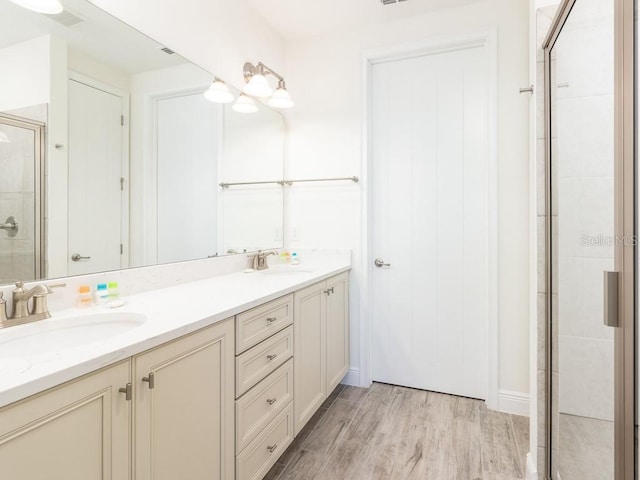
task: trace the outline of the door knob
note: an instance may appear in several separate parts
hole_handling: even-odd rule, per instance
[[[90,260],[91,258],[92,257],[84,256],[79,255],[81,254],[76,253],[71,256],[71,260],[75,262],[78,262],[82,260]]]
[[[375,266],[380,268],[383,267],[389,267],[390,265],[389,263],[385,263],[383,259],[379,258],[376,258],[374,262]]]

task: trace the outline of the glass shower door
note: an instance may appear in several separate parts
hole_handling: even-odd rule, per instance
[[[604,325],[604,271],[615,271],[615,244],[625,240],[615,236],[614,173],[614,0],[576,0],[551,51],[550,73],[551,125],[551,172],[552,246],[551,250],[552,286],[552,378],[551,453],[553,478],[565,480],[606,480],[614,478],[614,329]]]
[[[0,284],[12,283],[18,280],[33,280],[41,277],[41,191],[41,178],[44,129],[42,125],[14,117],[0,115],[0,192]]]

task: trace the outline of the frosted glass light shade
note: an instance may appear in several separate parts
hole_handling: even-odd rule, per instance
[[[270,86],[265,76],[261,74],[254,74],[250,80],[245,86],[243,91],[247,94],[255,97],[262,98],[268,97],[273,94],[273,90]]]
[[[295,104],[287,90],[283,87],[279,87],[268,102],[269,106],[280,109],[285,109],[294,108]]]
[[[5,132],[0,131],[0,143],[10,143],[10,140]]]
[[[10,0],[14,3],[20,6],[39,13],[48,14],[59,14],[64,10],[63,6],[59,0]]]
[[[224,104],[229,103],[234,101],[235,97],[228,87],[223,81],[216,79],[209,88],[204,94],[205,98],[210,101],[216,103],[220,103]]]
[[[233,110],[240,113],[255,113],[258,111],[258,107],[255,102],[252,98],[247,96],[248,95],[241,94],[236,101],[232,107]]]

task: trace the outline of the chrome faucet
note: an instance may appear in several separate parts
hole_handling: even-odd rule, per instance
[[[67,284],[48,285],[44,284],[38,284],[30,289],[25,288],[23,282],[18,281],[15,288],[12,293],[12,314],[7,319],[6,302],[0,293],[0,328],[4,328],[46,319],[51,317],[47,304],[47,296],[53,292],[53,288],[63,287]],[[31,309],[29,309],[29,301],[33,298]]]
[[[266,252],[258,251],[256,255],[251,255],[248,257],[251,261],[251,268],[255,270],[264,270],[269,268],[267,261],[267,257],[271,255],[277,255],[277,251],[270,251]]]

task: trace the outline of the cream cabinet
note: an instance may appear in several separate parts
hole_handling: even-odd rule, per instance
[[[348,282],[348,274],[344,273],[294,293],[294,429],[297,435],[348,371],[349,359]]]
[[[293,327],[293,295],[289,294],[238,315],[236,319],[236,404],[235,411],[236,433],[236,480],[261,480],[293,441],[293,359],[294,350]]]
[[[230,319],[142,354],[133,359],[134,382],[135,430],[134,456],[136,480],[173,480],[181,478],[187,479],[228,480],[234,477],[234,324]]]
[[[86,376],[22,401],[0,409],[0,478],[6,479],[45,480],[93,480],[130,479],[130,432],[131,402],[127,400],[126,390],[130,379],[130,368],[128,361]]]
[[[331,393],[347,374],[349,367],[349,320],[348,305],[349,301],[348,280],[348,274],[345,273],[327,280],[326,285],[328,292],[325,298],[326,304],[326,370],[327,394]]]

